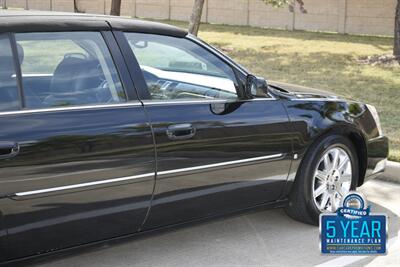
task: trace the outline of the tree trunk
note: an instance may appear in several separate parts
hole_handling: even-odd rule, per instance
[[[121,8],[121,0],[112,0],[111,6],[111,10],[110,14],[116,16],[120,16]]]
[[[396,11],[395,16],[395,27],[394,38],[394,42],[393,55],[399,58],[400,58],[400,0],[398,0],[397,3]]]
[[[202,13],[203,8],[205,0],[195,0],[194,3],[192,13],[190,17],[189,28],[189,33],[193,34],[193,35],[197,36],[199,30]]]
[[[79,0],[74,0],[74,12],[77,13],[81,13],[78,7],[78,3],[76,2]]]

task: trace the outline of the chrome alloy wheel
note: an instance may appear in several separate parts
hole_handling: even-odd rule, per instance
[[[321,212],[335,212],[339,206],[342,199],[350,190],[352,181],[352,163],[349,154],[343,149],[339,147],[333,147],[323,154],[315,170],[313,179],[312,188],[314,203]]]

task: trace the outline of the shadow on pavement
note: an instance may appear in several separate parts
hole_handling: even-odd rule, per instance
[[[319,251],[319,231],[316,227],[297,222],[289,218],[282,209],[271,209],[252,212],[188,225],[141,235],[88,248],[72,250],[72,251],[34,262],[35,266],[130,266],[134,265],[143,266],[167,266],[252,265],[275,266],[279,265],[306,266],[320,264],[336,258],[331,256],[322,256]],[[389,220],[389,239],[398,234],[400,228],[399,217],[387,209],[370,201],[374,213],[387,213]],[[368,263],[376,257],[367,257],[362,263]]]

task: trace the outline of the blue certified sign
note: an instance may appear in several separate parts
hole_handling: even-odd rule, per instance
[[[386,254],[387,228],[387,216],[380,214],[370,214],[370,210],[364,197],[360,194],[356,192],[349,192],[343,199],[341,207],[333,214],[320,214],[320,229],[321,253],[326,254]]]

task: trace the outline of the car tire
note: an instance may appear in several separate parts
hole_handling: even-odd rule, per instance
[[[334,212],[336,209],[340,200],[343,196],[340,193],[344,195],[346,191],[354,190],[356,188],[359,174],[357,153],[353,143],[346,137],[339,135],[330,135],[319,139],[311,146],[302,161],[296,176],[292,190],[289,196],[289,204],[285,209],[287,214],[292,218],[299,221],[314,225],[319,225],[319,215],[324,212]],[[338,168],[334,173],[335,160],[340,163],[347,164],[346,167],[342,167],[341,170],[345,168],[342,176],[337,173],[341,173]],[[316,172],[324,174],[322,180],[321,178]],[[320,185],[324,192],[321,195],[317,196],[321,190]],[[346,163],[346,153],[350,162]],[[326,198],[330,198],[325,205]],[[332,158],[338,154],[338,158]],[[342,183],[343,179],[347,181]],[[331,171],[327,171],[331,167]]]

